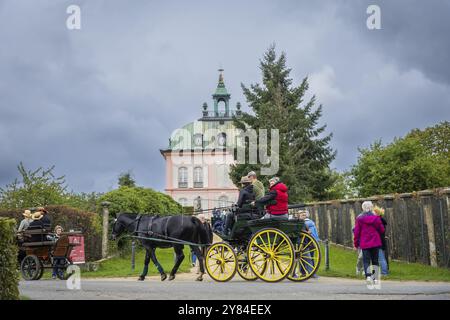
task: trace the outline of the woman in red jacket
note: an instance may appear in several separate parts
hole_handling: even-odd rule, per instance
[[[363,213],[356,218],[354,232],[354,246],[361,249],[363,254],[363,262],[366,279],[368,283],[372,283],[376,279],[373,279],[373,274],[369,269],[371,263],[374,268],[379,267],[378,258],[378,251],[382,245],[381,236],[385,231],[384,227],[380,218],[372,212],[373,208],[373,205],[371,201],[365,201],[362,205]]]
[[[277,219],[288,220],[288,189],[286,185],[280,181],[279,177],[274,177],[269,180],[270,190],[267,194],[255,202],[252,202],[261,205],[266,205],[266,209],[267,213],[263,217],[263,219]]]

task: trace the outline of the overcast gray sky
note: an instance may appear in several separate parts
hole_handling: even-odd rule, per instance
[[[241,82],[247,85],[262,80],[257,63],[271,43],[276,43],[278,51],[285,51],[296,83],[306,76],[310,78],[310,90],[323,105],[322,123],[327,123],[327,132],[333,132],[332,146],[339,152],[332,167],[342,170],[348,169],[357,159],[357,148],[367,146],[380,137],[385,143],[405,134],[413,128],[422,128],[450,119],[450,1],[210,1],[149,1],[73,0],[69,1],[43,0],[0,0],[0,187],[17,177],[17,164],[22,160],[27,168],[56,165],[56,174],[66,174],[68,185],[76,191],[107,191],[115,187],[118,174],[131,168],[139,184],[160,190],[164,189],[164,161],[158,149],[166,147],[171,131],[200,117],[202,103],[206,101],[211,106],[211,95],[217,83],[219,65],[224,68],[225,82],[232,96],[232,105],[239,101],[247,108],[240,87]],[[366,26],[368,4],[378,4],[381,8],[381,30],[368,30]],[[81,6],[81,30],[66,29],[67,8],[71,3]]]

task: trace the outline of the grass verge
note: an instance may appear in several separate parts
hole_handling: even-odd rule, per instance
[[[389,266],[389,275],[382,278],[388,280],[413,281],[445,281],[450,282],[450,269],[434,267],[417,263],[411,263],[394,261],[390,261]],[[330,245],[330,269],[326,272],[325,267],[324,245],[321,245],[322,259],[321,265],[318,272],[319,276],[341,277],[348,278],[363,279],[363,275],[357,276],[356,273],[356,268],[357,252],[352,250]]]
[[[131,265],[131,255],[127,255],[123,257],[115,257],[100,263],[98,271],[92,272],[83,272],[81,277],[138,277],[141,273],[143,269],[145,257],[145,252],[142,248],[136,251],[135,266],[135,270],[132,270]],[[156,255],[158,260],[166,273],[170,272],[174,264],[174,250],[171,248],[167,249],[156,249]],[[177,272],[189,272],[190,266],[190,250],[186,248],[184,251],[185,257]],[[148,276],[153,275],[160,275],[153,263],[150,260]]]

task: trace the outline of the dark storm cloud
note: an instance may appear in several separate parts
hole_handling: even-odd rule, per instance
[[[448,45],[449,22],[444,18],[448,9],[448,3],[436,1],[429,4],[417,1],[379,2],[382,12],[382,30],[369,31],[365,26],[367,2],[308,1],[274,2],[249,1],[243,2],[183,1],[41,1],[0,1],[0,186],[12,181],[17,175],[15,167],[22,160],[28,168],[56,164],[57,174],[66,174],[69,185],[77,191],[105,191],[115,186],[117,174],[132,168],[139,183],[160,189],[164,188],[164,162],[158,149],[166,147],[171,131],[198,118],[204,101],[211,105],[211,95],[217,82],[217,67],[225,67],[225,82],[232,95],[232,105],[239,101],[246,105],[240,89],[240,82],[248,84],[260,81],[258,62],[266,48],[273,42],[288,54],[288,63],[296,83],[308,74],[310,81],[310,90],[324,106],[323,122],[334,135],[332,143],[339,155],[333,165],[341,170],[346,169],[356,160],[358,146],[366,146],[378,138],[388,141],[407,132],[414,127],[424,127],[450,117]],[[66,9],[69,4],[79,4],[82,11],[82,30],[70,31],[65,28]]]
[[[381,10],[382,31],[374,32],[365,28],[360,30],[368,42],[372,45],[372,49],[382,52],[386,57],[396,63],[402,70],[415,69],[419,70],[432,80],[450,84],[450,64],[448,63],[450,48],[449,36],[450,32],[450,2],[445,0],[439,0],[423,2],[419,1],[398,0],[394,1],[384,0],[380,1],[365,1],[353,2],[351,6],[340,6],[337,13],[349,17],[348,21],[351,26],[357,28],[359,23],[357,18],[360,12],[364,12],[369,4],[378,4]]]

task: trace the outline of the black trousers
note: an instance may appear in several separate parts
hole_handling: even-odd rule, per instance
[[[371,274],[369,271],[370,264],[371,265],[375,267],[378,268],[379,263],[378,262],[378,254],[380,247],[376,247],[374,248],[364,249],[362,250],[363,256],[363,262],[365,274],[366,277],[372,276],[373,272]]]

